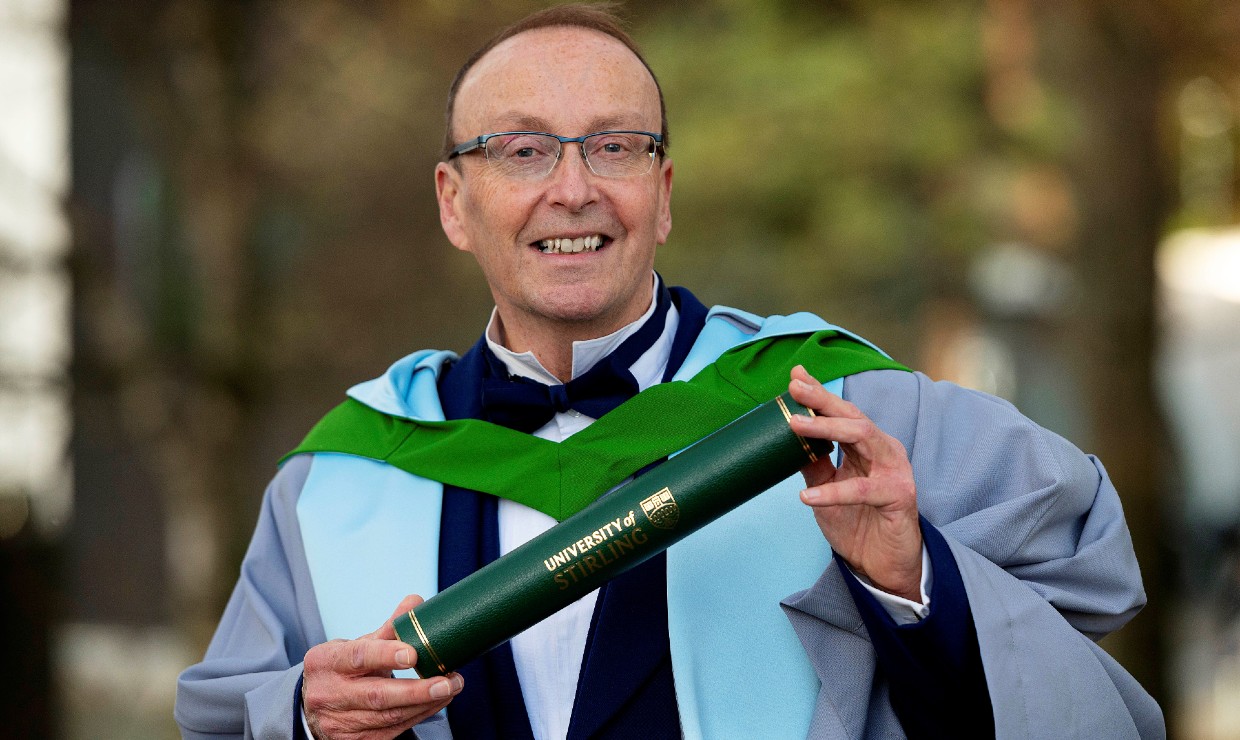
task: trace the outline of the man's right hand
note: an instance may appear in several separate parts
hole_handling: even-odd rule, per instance
[[[397,638],[391,622],[398,616],[408,612],[423,601],[419,595],[406,597],[381,628],[355,640],[335,640],[312,647],[304,658],[303,708],[309,727],[317,740],[391,738],[441,710],[463,687],[463,678],[457,673],[428,679],[405,679],[392,677],[392,671],[412,667],[416,661],[416,651]]]

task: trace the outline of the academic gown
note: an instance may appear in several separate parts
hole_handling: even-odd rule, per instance
[[[846,377],[841,394],[903,444],[912,462],[922,517],[943,535],[957,563],[972,610],[998,738],[1077,737],[1166,737],[1162,712],[1146,692],[1093,641],[1129,621],[1145,602],[1139,572],[1118,497],[1101,464],[1058,436],[1033,424],[1002,400],[913,373],[879,370]],[[288,460],[265,492],[259,521],[236,586],[204,660],[179,678],[176,717],[185,737],[289,737],[293,728],[292,701],[305,651],[327,639],[305,555],[296,507],[315,457],[303,455]],[[811,738],[880,738],[905,736],[888,700],[886,681],[875,673],[875,651],[842,575],[831,565],[815,581],[783,597],[779,605],[805,651],[805,659],[820,683],[807,734]],[[753,670],[758,661],[722,678],[741,697],[748,682],[785,680]],[[720,597],[719,612],[748,607],[744,582]],[[446,722],[432,721],[414,728],[419,737],[449,737]],[[754,708],[755,722],[775,721]],[[729,516],[743,522],[743,507]]]

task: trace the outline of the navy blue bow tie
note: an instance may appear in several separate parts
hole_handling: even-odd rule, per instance
[[[530,433],[545,425],[555,414],[575,410],[593,418],[599,418],[637,393],[638,385],[631,373],[624,369],[607,368],[602,372],[594,373],[605,364],[611,364],[604,361],[582,376],[562,385],[551,386],[524,378],[505,379],[491,378],[484,380],[482,392],[485,418],[493,423]]]
[[[482,418],[493,423],[529,433],[534,432],[553,418],[555,414],[573,410],[597,419],[639,392],[639,385],[629,369],[662,336],[671,302],[668,290],[660,284],[655,311],[635,333],[626,339],[610,354],[581,376],[561,385],[548,385],[532,380],[509,375],[505,366],[488,348],[485,352],[485,376],[482,381]]]

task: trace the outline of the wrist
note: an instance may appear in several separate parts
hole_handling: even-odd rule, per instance
[[[924,598],[924,547],[919,547],[914,567],[885,572],[882,577],[876,577],[862,568],[857,567],[845,559],[846,564],[859,581],[872,588],[890,595],[913,602],[922,602]]]
[[[312,723],[306,709],[306,691],[304,677],[300,684],[299,718],[304,732],[308,740],[321,740],[321,737],[317,730],[317,723]]]
[[[916,624],[930,616],[930,593],[933,586],[933,576],[934,568],[924,543],[921,555],[922,563],[921,578],[917,598],[906,598],[878,588],[866,577],[857,573],[841,558],[839,563],[841,571],[846,574],[846,580],[868,594],[892,619],[896,625]]]
[[[919,568],[917,573],[906,579],[901,579],[896,583],[889,585],[874,579],[868,579],[870,584],[875,588],[888,594],[910,601],[917,602],[921,601],[921,574]]]

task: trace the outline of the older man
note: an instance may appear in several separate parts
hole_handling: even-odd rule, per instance
[[[236,590],[203,662],[185,671],[179,684],[177,717],[186,736],[393,737],[412,727],[418,737],[1083,737],[1156,737],[1165,734],[1159,707],[1091,640],[1125,623],[1145,599],[1117,497],[1101,466],[1001,401],[894,368],[878,355],[873,368],[822,384],[799,366],[782,376],[793,396],[818,416],[793,418],[799,434],[834,441],[843,453],[776,488],[451,675],[422,680],[410,673],[415,653],[396,638],[389,621],[431,595],[554,525],[553,515],[510,499],[456,487],[451,478],[392,466],[359,449],[308,444],[286,461],[271,486]],[[669,289],[653,271],[655,254],[670,232],[673,171],[661,90],[632,41],[606,12],[578,5],[541,12],[504,31],[466,62],[450,92],[445,160],[434,171],[442,224],[450,243],[477,258],[496,306],[482,339],[464,356],[423,350],[400,361],[383,377],[350,389],[350,397],[377,415],[409,420],[484,419],[560,443],[625,399],[655,384],[689,378],[733,346],[830,330],[864,346],[864,341],[807,314],[765,318],[721,306],[708,310],[682,288]],[[505,464],[465,445],[466,465]],[[507,404],[514,393],[543,399],[540,403]],[[611,388],[604,399],[582,389]]]

